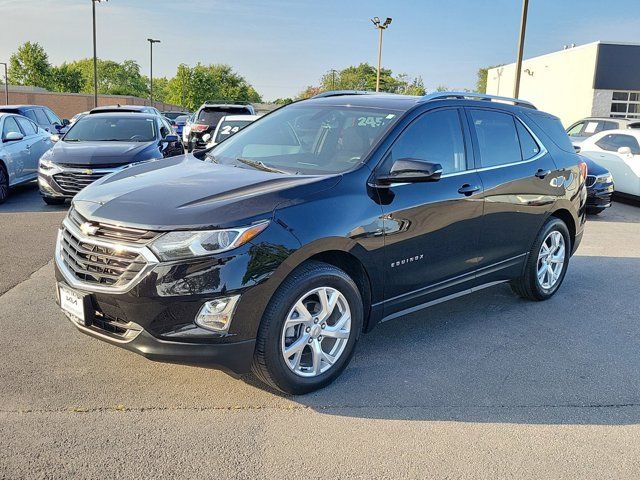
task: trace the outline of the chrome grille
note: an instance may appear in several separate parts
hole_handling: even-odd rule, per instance
[[[97,231],[92,236],[98,239],[109,240],[139,245],[146,244],[155,238],[158,234],[158,232],[114,225],[104,223],[88,222],[97,227]],[[84,223],[88,221],[72,207],[68,215],[71,222],[79,228]]]
[[[588,175],[586,181],[586,186],[589,187],[590,187],[595,184],[596,180],[596,176],[590,175]]]
[[[88,284],[115,287],[125,285],[136,277],[145,267],[147,263],[145,257],[137,252],[113,248],[83,240],[70,229],[63,225],[60,241],[60,254],[64,263],[77,279]]]
[[[52,175],[55,181],[65,193],[76,194],[89,185],[111,172],[109,171],[90,171],[93,173],[88,173],[89,169],[87,172],[77,171],[68,171]]]

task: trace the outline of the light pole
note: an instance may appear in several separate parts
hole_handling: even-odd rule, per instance
[[[149,41],[150,45],[150,101],[152,107],[153,105],[153,44],[156,43],[160,43],[161,41],[156,39],[148,38],[147,41]]]
[[[516,71],[514,87],[514,98],[519,98],[519,93],[523,55],[524,45],[525,40],[526,26],[528,10],[528,0],[523,0],[521,19],[520,31],[519,33],[518,50],[516,66]]]
[[[385,21],[381,25],[379,17],[375,17],[371,20],[375,27],[375,28],[379,30],[378,56],[377,76],[376,81],[376,92],[379,92],[380,83],[381,65],[382,42],[383,30],[387,29],[391,23],[393,19],[387,17]]]
[[[109,1],[107,0],[91,0],[92,4],[93,35],[93,58],[94,80],[94,107],[98,107],[98,88],[97,65],[97,61],[96,38],[96,23],[95,4],[104,1]]]
[[[5,62],[0,62],[0,65],[4,65],[5,91],[5,104],[8,105],[9,103],[8,79],[7,63]]]

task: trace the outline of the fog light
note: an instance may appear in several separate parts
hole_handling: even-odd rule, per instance
[[[228,331],[236,305],[241,295],[239,295],[221,298],[205,302],[201,308],[196,318],[196,324],[206,329],[224,333]]]

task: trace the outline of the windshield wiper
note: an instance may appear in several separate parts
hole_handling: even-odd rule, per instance
[[[236,158],[236,162],[237,161],[250,166],[256,169],[269,172],[286,174],[287,172],[270,167],[266,165],[261,161],[245,159],[241,158]]]

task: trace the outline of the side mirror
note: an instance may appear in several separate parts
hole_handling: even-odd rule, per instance
[[[71,123],[69,119],[63,119],[62,121],[62,125],[65,126],[71,125],[69,124]]]
[[[621,154],[622,155],[631,155],[632,153],[631,148],[629,147],[624,146],[618,148],[617,153]]]
[[[169,134],[165,136],[161,141],[165,143],[174,143],[179,141],[179,137],[177,135],[173,134]]]
[[[381,186],[386,186],[395,183],[406,183],[429,182],[438,181],[442,174],[442,167],[440,164],[411,158],[403,158],[395,161],[389,173],[376,177],[376,183]]]
[[[8,132],[6,136],[3,138],[3,142],[7,142],[18,141],[22,140],[24,137],[24,135],[18,132],[12,131],[13,132]]]
[[[205,142],[209,142],[209,141],[211,138],[211,134],[207,133],[202,136],[202,140]]]
[[[573,145],[573,147],[576,153],[579,153],[581,150],[581,146],[577,145]]]

